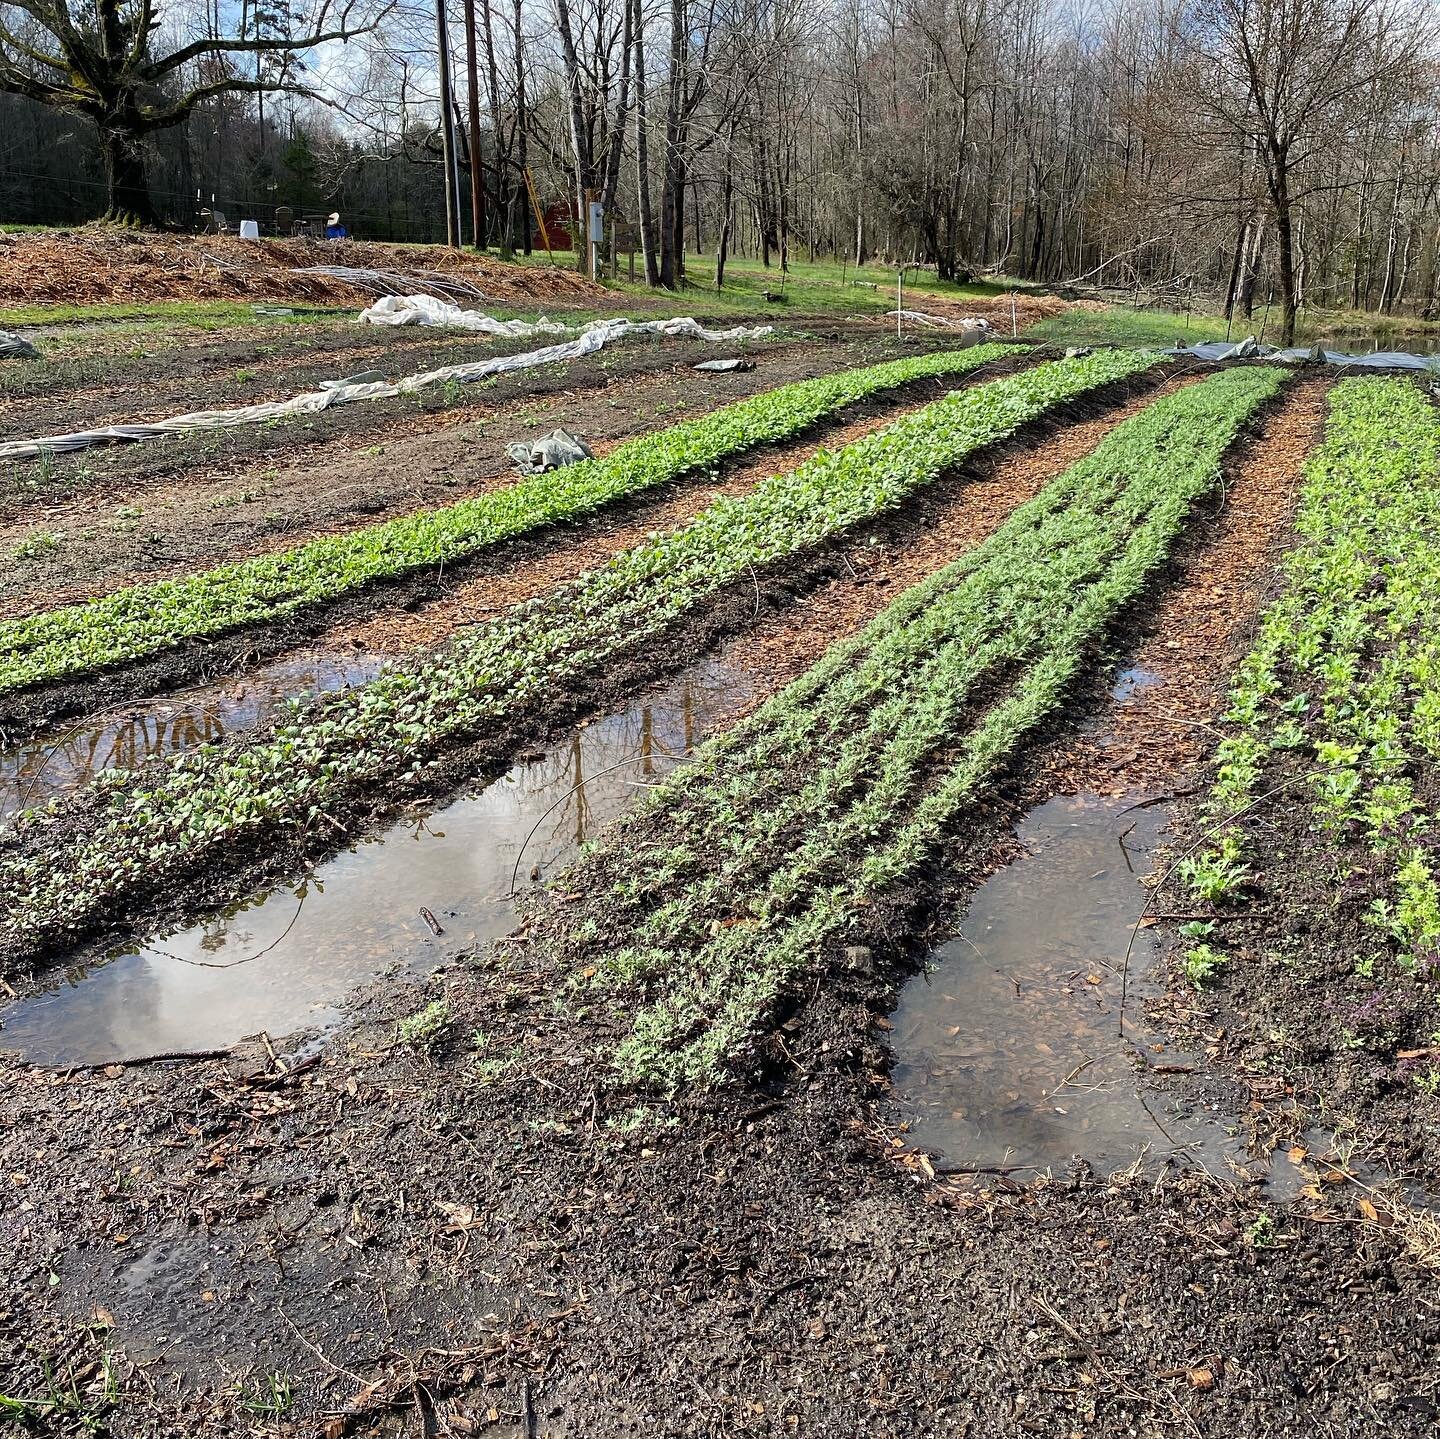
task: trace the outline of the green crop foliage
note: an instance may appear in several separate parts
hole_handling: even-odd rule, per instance
[[[1277,787],[1276,760],[1289,756],[1288,776],[1298,758],[1302,783],[1280,781],[1279,803],[1292,803],[1308,791],[1316,828],[1323,835],[1360,838],[1388,871],[1390,894],[1373,905],[1369,918],[1404,970],[1440,965],[1440,897],[1432,864],[1436,840],[1435,818],[1415,779],[1440,761],[1440,477],[1440,413],[1413,382],[1393,378],[1360,378],[1342,382],[1331,393],[1325,441],[1307,466],[1297,525],[1300,543],[1285,560],[1285,593],[1264,615],[1257,644],[1241,664],[1231,694],[1206,814],[1220,838],[1184,875],[1201,898],[1214,900],[1232,891],[1225,874],[1244,876],[1249,839],[1244,818]]]
[[[422,511],[341,535],[323,537],[282,553],[241,561],[184,578],[131,586],[96,600],[0,624],[0,694],[150,657],[191,640],[277,619],[376,583],[456,561],[540,527],[580,518],[606,504],[708,467],[761,445],[792,437],[850,404],[922,379],[962,375],[1017,350],[1013,345],[988,344],[961,351],[943,351],[797,383],[744,400],[708,415],[626,442],[606,457],[578,464],[439,509]]]
[[[7,897],[0,946],[31,951],[82,927],[112,898],[202,861],[266,827],[313,834],[315,844],[334,843],[337,809],[358,789],[383,787],[389,792],[424,775],[426,758],[445,746],[475,735],[654,638],[718,591],[886,511],[969,456],[1061,403],[1145,369],[1157,357],[1104,352],[1034,367],[1014,376],[959,391],[839,451],[821,451],[791,472],[771,476],[743,498],[721,498],[679,530],[652,537],[568,585],[464,632],[438,651],[383,671],[367,685],[313,699],[274,728],[97,780],[85,832],[73,834],[62,851],[46,845],[47,811],[17,818],[0,844],[0,889]]]
[[[1104,632],[1165,560],[1196,499],[1217,483],[1223,453],[1259,406],[1278,392],[1286,376],[1271,366],[1225,371],[1153,403],[1011,517],[990,539],[902,596],[856,637],[833,646],[821,662],[657,789],[644,808],[616,828],[565,882],[596,900],[565,912],[560,948],[613,1002],[630,1029],[615,1058],[625,1080],[670,1090],[716,1083],[743,1051],[757,1024],[790,978],[848,941],[874,903],[918,873],[994,773],[1054,710]]]

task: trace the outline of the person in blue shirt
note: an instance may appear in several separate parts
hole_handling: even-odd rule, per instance
[[[348,232],[345,226],[341,223],[338,212],[332,212],[327,218],[325,237],[329,239],[343,239],[348,238]]]

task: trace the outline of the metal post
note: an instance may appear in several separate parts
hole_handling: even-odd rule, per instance
[[[904,307],[903,300],[903,282],[904,270],[902,265],[897,274],[897,340],[902,338],[902,316]]]

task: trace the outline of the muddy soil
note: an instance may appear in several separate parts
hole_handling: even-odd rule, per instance
[[[388,373],[410,373],[445,363],[462,363],[498,352],[496,340],[464,333],[359,325],[353,312],[324,322],[246,327],[238,335],[220,331],[157,344],[147,336],[117,336],[107,345],[99,335],[80,355],[44,354],[37,360],[16,362],[0,372],[0,439],[20,439],[118,421],[166,416],[196,409],[282,398],[364,369],[379,368]]]
[[[315,444],[382,434],[394,426],[443,413],[482,413],[493,402],[616,381],[668,367],[686,371],[700,360],[715,357],[715,348],[698,341],[644,337],[619,343],[581,361],[548,365],[469,384],[435,385],[412,395],[358,402],[278,422],[182,434],[100,447],[9,464],[0,493],[0,515],[17,516],[45,497],[108,493],[125,486],[136,489],[161,477],[182,481],[195,473],[249,475]],[[462,357],[462,350],[441,343],[404,355],[404,372],[444,365]],[[533,342],[491,341],[488,348],[471,341],[462,358],[471,359],[534,348]],[[764,353],[775,343],[761,340],[734,347]],[[29,437],[37,433],[29,419],[10,417]],[[75,427],[56,416],[56,431],[67,432]],[[346,367],[325,377],[352,372]]]
[[[633,523],[678,502],[682,510],[710,490],[692,477],[613,506],[586,521],[524,537],[471,560],[369,589],[329,607],[278,623],[188,645],[146,663],[64,685],[7,697],[0,705],[0,731],[16,738],[60,719],[74,718],[243,667],[288,648],[318,640],[326,630],[345,632],[359,620],[446,600],[471,577],[502,575],[594,534],[629,530]],[[565,395],[548,414],[569,424],[583,405],[588,434],[603,429],[617,439],[720,406],[748,394],[835,367],[815,358],[812,350],[801,346],[793,352],[767,358],[746,375],[708,377],[702,386],[688,370],[671,371],[651,384],[627,384],[594,399]],[[511,424],[497,420],[482,450],[468,427],[449,427],[437,438],[430,427],[413,440],[431,468],[396,464],[389,441],[383,454],[365,457],[365,498],[357,499],[347,483],[339,488],[351,504],[351,526],[372,522],[375,516],[353,507],[371,504],[376,489],[397,488],[412,502],[394,508],[411,509],[418,484],[433,502],[451,502],[472,489],[462,487],[455,470],[467,475],[474,490],[484,488],[487,473],[500,482],[509,477],[503,446],[514,437],[544,432],[539,401],[531,400],[507,412]],[[996,375],[1027,361],[1023,357],[987,367],[983,375],[924,382],[869,399],[809,431],[805,440],[745,456],[735,469],[749,484],[773,468],[812,452],[816,444],[862,421],[867,425],[917,400]],[[335,496],[293,475],[294,483],[277,491],[299,509],[312,493]],[[20,613],[61,602],[67,592],[48,589],[32,596]],[[286,548],[304,535],[287,531],[260,550]],[[447,456],[454,469],[434,469]],[[181,574],[193,566],[182,564],[169,567]]]
[[[978,481],[1078,418],[1094,418],[1165,381],[1164,369],[1157,367],[1056,410],[922,492],[902,509],[849,532],[843,541],[787,560],[724,590],[661,639],[510,718],[492,733],[437,757],[426,779],[386,794],[355,794],[344,816],[332,806],[332,821],[350,834],[362,833],[407,803],[439,804],[463,782],[502,771],[520,747],[552,738],[580,714],[614,708],[637,688],[677,672],[730,636],[753,627],[768,611],[786,608],[820,584],[854,568],[846,553],[852,546],[908,546],[934,528],[936,518]],[[182,896],[169,875],[165,890],[151,896],[136,890],[126,895],[123,911],[104,916],[101,923],[123,925],[125,933],[190,919],[198,910],[238,898],[275,874],[299,869],[308,855],[294,847],[301,837],[255,833],[253,843],[226,856],[226,866],[187,878]],[[62,845],[96,818],[83,792],[63,806],[63,818],[19,842],[47,847]],[[185,657],[183,653],[134,671],[127,681],[148,684],[148,694],[167,687],[157,679],[165,672],[174,680]],[[104,685],[94,681],[75,689],[69,702],[77,707],[103,693]],[[299,627],[289,624],[272,632],[279,636],[295,641]],[[255,652],[267,637],[247,635],[244,642]],[[88,951],[93,958],[104,951],[104,940],[97,937]],[[526,556],[506,547],[506,563]]]
[[[1084,728],[1103,706],[1146,703],[1153,687],[1110,701],[1116,665],[1137,665],[1152,645],[1179,638],[1189,674],[1219,690],[1283,530],[1283,503],[1273,522],[1198,524],[1187,547],[1084,690],[964,827],[933,879],[875,918],[869,963],[827,962],[777,1018],[767,1066],[714,1097],[624,1093],[599,1056],[610,1039],[593,1016],[571,1010],[541,947],[521,940],[453,961],[427,983],[380,983],[354,1006],[349,1029],[319,1050],[260,1039],[223,1059],[60,1074],[10,1067],[0,1148],[13,1199],[0,1215],[12,1280],[0,1298],[6,1393],[85,1408],[123,1436],[267,1434],[788,1435],[1405,1436],[1435,1432],[1440,1346],[1432,1283],[1395,1230],[1367,1220],[1343,1184],[1288,1210],[1265,1203],[1250,1180],[1177,1173],[1074,1174],[1025,1188],[998,1176],[943,1176],[887,1120],[885,1018],[930,915],[939,923],[1006,852],[1009,819],[1086,755]],[[1144,617],[1207,587],[1212,564],[1232,576],[1226,630],[1159,631]],[[428,1025],[401,1022],[438,1002]]]

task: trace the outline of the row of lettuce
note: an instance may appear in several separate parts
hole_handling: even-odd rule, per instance
[[[779,992],[798,970],[862,932],[870,908],[914,877],[995,771],[1054,711],[1101,636],[1164,563],[1196,500],[1218,484],[1223,454],[1246,423],[1285,383],[1282,371],[1258,367],[1225,371],[1155,401],[1008,519],[990,539],[903,595],[858,636],[833,647],[818,665],[705,751],[600,843],[565,884],[594,898],[565,908],[558,939],[584,980],[613,1006],[623,1034],[617,1062],[629,1080],[670,1090],[716,1083],[743,1052]]]
[[[1406,977],[1432,981],[1440,970],[1440,831],[1435,818],[1440,753],[1440,413],[1416,385],[1404,379],[1366,378],[1345,381],[1332,390],[1325,438],[1308,465],[1297,520],[1299,542],[1284,563],[1284,592],[1263,616],[1256,643],[1241,665],[1231,692],[1216,778],[1204,809],[1212,843],[1182,865],[1182,874],[1198,901],[1233,906],[1253,892],[1260,841],[1276,806],[1305,805],[1316,840],[1303,855],[1306,866],[1327,868],[1338,902],[1355,887],[1380,883],[1365,916],[1369,942],[1351,957],[1350,983],[1370,994],[1353,1002],[1334,992],[1327,998],[1333,1013],[1360,1028],[1388,1012],[1384,988]],[[1227,957],[1200,920],[1194,928],[1196,967],[1212,974]],[[1276,882],[1301,855],[1265,857]],[[1434,1044],[1440,1036],[1421,1033],[1417,1042]]]
[[[1048,363],[954,393],[841,450],[820,452],[792,471],[770,477],[745,498],[717,500],[681,529],[654,536],[551,594],[468,630],[435,652],[386,670],[364,687],[312,700],[270,729],[128,773],[102,775],[80,810],[65,816],[64,843],[55,843],[53,809],[20,817],[0,847],[0,890],[7,895],[0,945],[14,957],[53,946],[115,911],[135,889],[171,885],[203,863],[222,865],[240,842],[279,832],[326,847],[343,831],[346,805],[360,793],[391,793],[445,747],[480,736],[637,649],[724,589],[885,512],[960,462],[1049,410],[1150,367],[1156,357],[1109,351]]]
[[[130,586],[99,599],[0,624],[0,693],[70,678],[116,664],[138,661],[192,641],[275,620],[379,582],[467,559],[478,551],[550,525],[578,519],[609,503],[707,469],[757,447],[794,437],[849,405],[927,379],[960,377],[1018,350],[1014,345],[988,344],[966,350],[941,351],[787,385],[623,444],[610,454],[436,509],[424,510],[344,534],[323,537],[278,554],[239,561],[185,577]]]

